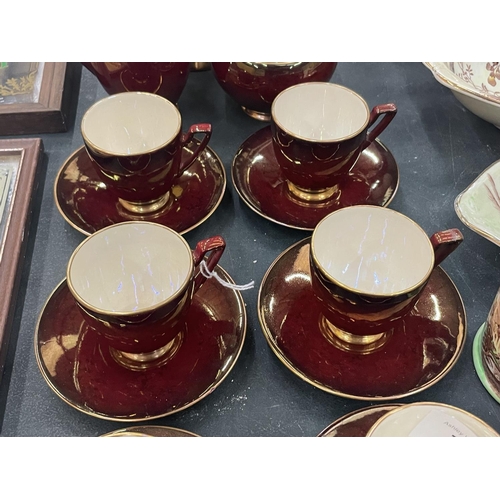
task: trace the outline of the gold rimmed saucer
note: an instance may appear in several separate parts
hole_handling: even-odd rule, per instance
[[[274,261],[263,278],[258,297],[258,313],[261,326],[267,342],[280,361],[297,376],[316,387],[332,394],[358,400],[379,401],[403,398],[420,392],[432,386],[444,377],[456,363],[463,349],[466,333],[466,320],[465,309],[459,293],[452,281],[440,267],[435,268],[427,284],[412,311],[394,326],[393,334],[381,348],[368,353],[362,353],[340,349],[331,341],[323,326],[324,306],[313,292],[309,260],[310,238],[306,238],[287,249]]]
[[[207,279],[194,296],[189,311],[184,339],[176,354],[166,364],[143,371],[129,370],[115,361],[108,345],[84,320],[65,280],[58,285],[47,301],[39,317],[34,340],[36,359],[42,375],[49,386],[63,401],[83,413],[106,420],[133,422],[145,421],[166,416],[183,410],[195,404],[210,394],[222,383],[234,366],[241,352],[245,338],[247,321],[244,302],[240,292],[224,286],[214,279]],[[228,273],[217,265],[217,274],[227,282],[234,283]]]
[[[137,214],[124,209],[117,197],[110,192],[106,185],[99,177],[83,145],[67,158],[57,175],[54,186],[54,196],[57,208],[65,220],[74,228],[87,236],[103,228],[116,223],[128,221],[147,221],[159,223],[173,229],[181,235],[197,227],[210,217],[221,203],[226,187],[226,175],[222,161],[210,147],[206,147],[195,161],[177,180],[170,192],[169,201],[165,207],[156,212],[148,214]],[[188,156],[195,145],[194,143],[184,147],[183,154]]]
[[[166,426],[157,426],[152,425],[148,426],[137,426],[120,429],[101,435],[101,437],[200,437],[199,435],[185,430]]]
[[[232,183],[243,202],[254,212],[271,221],[284,226],[300,230],[313,231],[318,222],[327,215],[337,210],[348,206],[365,204],[380,206],[388,206],[396,194],[399,184],[399,170],[395,159],[389,149],[377,139],[363,151],[349,173],[341,177],[337,186],[331,190],[335,193],[331,198],[316,202],[308,202],[293,195],[276,159],[274,152],[271,128],[268,126],[256,132],[245,140],[234,157],[231,171]]]
[[[384,404],[382,405],[376,405],[356,410],[345,415],[336,420],[324,429],[317,437],[365,437],[376,421],[390,411],[402,405],[400,404]]]

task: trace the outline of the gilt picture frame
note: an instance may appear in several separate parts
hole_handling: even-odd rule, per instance
[[[63,132],[67,130],[71,122],[71,114],[76,105],[81,75],[81,63],[49,62],[16,62],[12,63],[0,62],[0,136],[36,134]]]

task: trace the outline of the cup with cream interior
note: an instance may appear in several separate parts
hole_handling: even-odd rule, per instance
[[[114,194],[124,209],[136,214],[147,214],[155,212],[165,207],[170,200],[170,191],[176,180],[196,159],[207,145],[211,136],[211,124],[192,124],[187,133],[183,134],[181,114],[174,104],[161,96],[145,92],[125,92],[112,95],[97,102],[86,111],[81,122],[81,130],[86,149],[96,168],[97,173],[108,190]],[[200,134],[201,138],[196,144],[192,142],[196,134]]]
[[[193,252],[183,237],[171,229],[156,223],[144,222],[125,222],[107,227],[91,235],[74,250],[67,267],[67,284],[80,309],[86,322],[98,332],[109,346],[115,360],[128,368],[138,370],[156,366],[171,359],[179,348],[186,333],[186,320],[193,296],[207,279],[200,271],[200,264],[204,261],[209,271],[213,270],[226,247],[222,237],[216,236],[200,241]]]
[[[385,341],[393,330],[394,324],[411,311],[428,281],[434,268],[462,242],[463,238],[458,228],[437,232],[430,239],[421,227],[405,215],[390,209],[376,206],[361,205],[341,209],[330,214],[318,223],[311,238],[310,262],[313,291],[324,306],[323,330],[330,332],[332,338],[352,345],[376,347]]]
[[[292,86],[284,90],[274,99],[271,110],[272,121],[273,145],[277,161],[286,179],[289,190],[293,196],[307,202],[322,202],[335,196],[340,179],[349,172],[364,149],[368,147],[389,124],[397,113],[397,107],[392,103],[379,105],[370,110],[365,100],[355,92],[343,86],[327,82],[309,82]]]

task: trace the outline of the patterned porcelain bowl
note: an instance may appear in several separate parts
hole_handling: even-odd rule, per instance
[[[481,118],[500,128],[500,62],[425,62],[425,66],[432,71],[434,76],[439,83],[451,89],[456,98],[468,109]]]

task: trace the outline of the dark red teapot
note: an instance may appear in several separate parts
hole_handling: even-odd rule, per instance
[[[190,62],[86,62],[81,63],[94,74],[107,92],[113,94],[128,91],[142,91],[157,94],[174,103],[177,102],[187,82],[190,66]]]
[[[270,115],[271,105],[275,97],[283,90],[294,85],[308,82],[329,81],[337,66],[337,62],[218,62],[212,64],[213,71],[217,80],[222,87],[243,109],[248,115],[259,120],[270,121]]]

